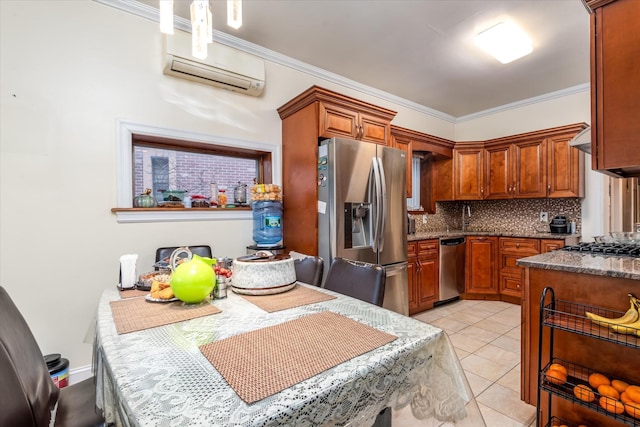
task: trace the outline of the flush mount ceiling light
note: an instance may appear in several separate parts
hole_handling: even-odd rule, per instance
[[[530,39],[524,31],[515,24],[511,22],[501,22],[478,34],[475,39],[475,43],[482,49],[493,56],[499,61],[504,64],[511,62],[532,52],[532,44]]]
[[[213,42],[213,23],[209,0],[194,0],[190,6],[192,33],[192,55],[197,58],[204,59],[207,57],[207,44]],[[160,24],[161,33],[174,34],[174,14],[173,10],[174,0],[159,0]],[[242,25],[242,0],[227,0],[227,22],[230,27],[237,29]]]

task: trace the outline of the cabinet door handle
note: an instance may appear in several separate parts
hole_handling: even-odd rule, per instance
[[[516,248],[520,249],[518,248],[520,248],[520,243],[516,243]]]

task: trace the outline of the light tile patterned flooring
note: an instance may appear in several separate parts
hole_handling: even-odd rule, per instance
[[[458,300],[412,316],[416,319],[441,328],[446,331],[455,349],[486,424],[489,427],[526,427],[535,426],[535,418],[536,408],[520,401],[520,367],[521,315],[520,306],[498,301]],[[394,423],[394,427],[412,427],[405,422]]]

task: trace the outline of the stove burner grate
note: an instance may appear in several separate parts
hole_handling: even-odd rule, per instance
[[[565,246],[562,250],[603,255],[614,255],[619,256],[640,257],[640,245],[612,243],[600,243],[582,242],[576,245]]]

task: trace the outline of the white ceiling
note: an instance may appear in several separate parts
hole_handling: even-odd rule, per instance
[[[259,46],[454,117],[460,117],[546,94],[589,84],[589,15],[581,0],[299,0],[243,0],[243,26],[237,31],[226,25],[226,0],[211,0],[214,29]],[[503,64],[476,48],[472,40],[475,34],[503,20],[510,19],[520,25],[533,40],[534,52],[509,64]],[[189,19],[189,0],[175,0],[175,15]],[[157,7],[157,0],[140,1]]]

